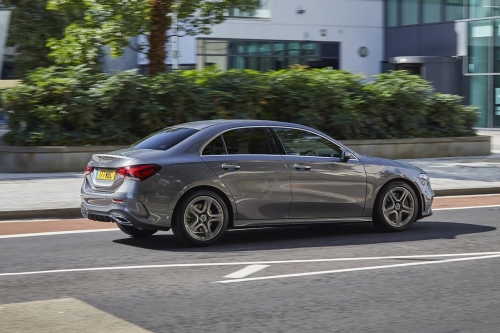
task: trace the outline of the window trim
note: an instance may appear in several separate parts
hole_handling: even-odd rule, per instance
[[[223,134],[230,131],[235,130],[242,129],[263,128],[271,151],[273,150],[272,144],[269,140],[269,133],[268,135],[269,126],[246,126],[242,127],[237,127],[228,129],[218,133],[210,139],[201,147],[199,152],[201,157],[206,156],[281,156],[279,153],[279,148],[277,154],[229,154],[228,152],[226,143]],[[204,149],[214,140],[219,136],[221,136],[224,143],[224,146],[226,151],[226,155],[203,155]]]
[[[228,129],[218,133],[210,138],[207,142],[203,144],[199,151],[200,157],[207,156],[283,156],[296,156],[294,155],[287,155],[284,151],[283,145],[279,137],[274,130],[274,128],[292,129],[304,131],[321,137],[339,147],[342,152],[348,152],[352,154],[351,160],[358,160],[358,159],[353,151],[347,147],[344,146],[335,141],[333,141],[324,135],[306,129],[288,126],[256,125],[258,126],[240,126]],[[232,155],[228,154],[224,155],[202,155],[203,151],[214,139],[228,131],[239,129],[245,129],[248,128],[264,128],[270,130],[273,136],[276,136],[275,140],[277,139],[280,144],[276,143],[278,147],[279,154],[240,154]],[[316,158],[331,159],[331,157],[311,156],[302,156],[305,157],[311,157]],[[225,139],[222,137],[223,141]],[[227,146],[226,151],[227,153]],[[225,140],[224,143],[225,146]]]

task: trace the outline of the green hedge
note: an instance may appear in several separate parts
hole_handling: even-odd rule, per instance
[[[406,72],[391,72],[370,78],[344,71],[327,69],[309,70],[300,67],[290,70],[262,73],[246,70],[219,71],[212,68],[201,71],[185,71],[149,77],[127,71],[111,75],[99,74],[81,66],[70,68],[45,68],[29,74],[19,86],[5,90],[2,95],[4,108],[9,112],[11,132],[3,140],[12,145],[73,145],[128,144],[159,129],[183,122],[205,119],[229,118],[281,120],[305,124],[323,131],[338,139],[373,139],[460,136],[476,135],[472,129],[477,119],[475,108],[462,106],[460,96],[436,94],[428,82]]]

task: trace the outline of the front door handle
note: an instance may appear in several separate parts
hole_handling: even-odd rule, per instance
[[[239,170],[240,168],[240,166],[235,164],[231,164],[226,163],[222,164],[222,168],[226,170],[231,171]]]
[[[311,166],[309,165],[299,163],[295,163],[297,164],[294,164],[294,168],[297,170],[302,171],[307,171],[311,169]]]

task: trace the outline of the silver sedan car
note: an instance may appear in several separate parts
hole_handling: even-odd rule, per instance
[[[93,156],[86,168],[81,194],[81,210],[83,216],[95,221],[114,222],[125,233],[133,237],[148,237],[160,230],[168,231],[170,227],[177,238],[190,245],[201,246],[212,244],[221,238],[228,229],[330,222],[373,222],[378,228],[388,231],[400,231],[408,229],[415,221],[432,214],[431,207],[434,195],[428,175],[422,170],[410,164],[358,154],[322,132],[297,124],[270,121],[236,120],[214,120],[181,124],[159,131],[125,149]]]

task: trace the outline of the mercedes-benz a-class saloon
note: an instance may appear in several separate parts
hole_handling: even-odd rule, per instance
[[[415,221],[432,214],[431,207],[434,195],[428,175],[422,170],[410,164],[358,154],[322,132],[298,124],[269,121],[235,120],[212,120],[181,124],[157,132],[125,149],[103,154],[95,154],[87,166],[81,193],[81,208],[83,216],[95,221],[114,222],[125,233],[133,237],[148,237],[160,230],[167,231],[171,228],[176,237],[187,244],[198,246],[209,245],[220,239],[228,229],[265,226],[280,226],[329,222],[373,222],[380,230],[401,231],[410,227]]]

